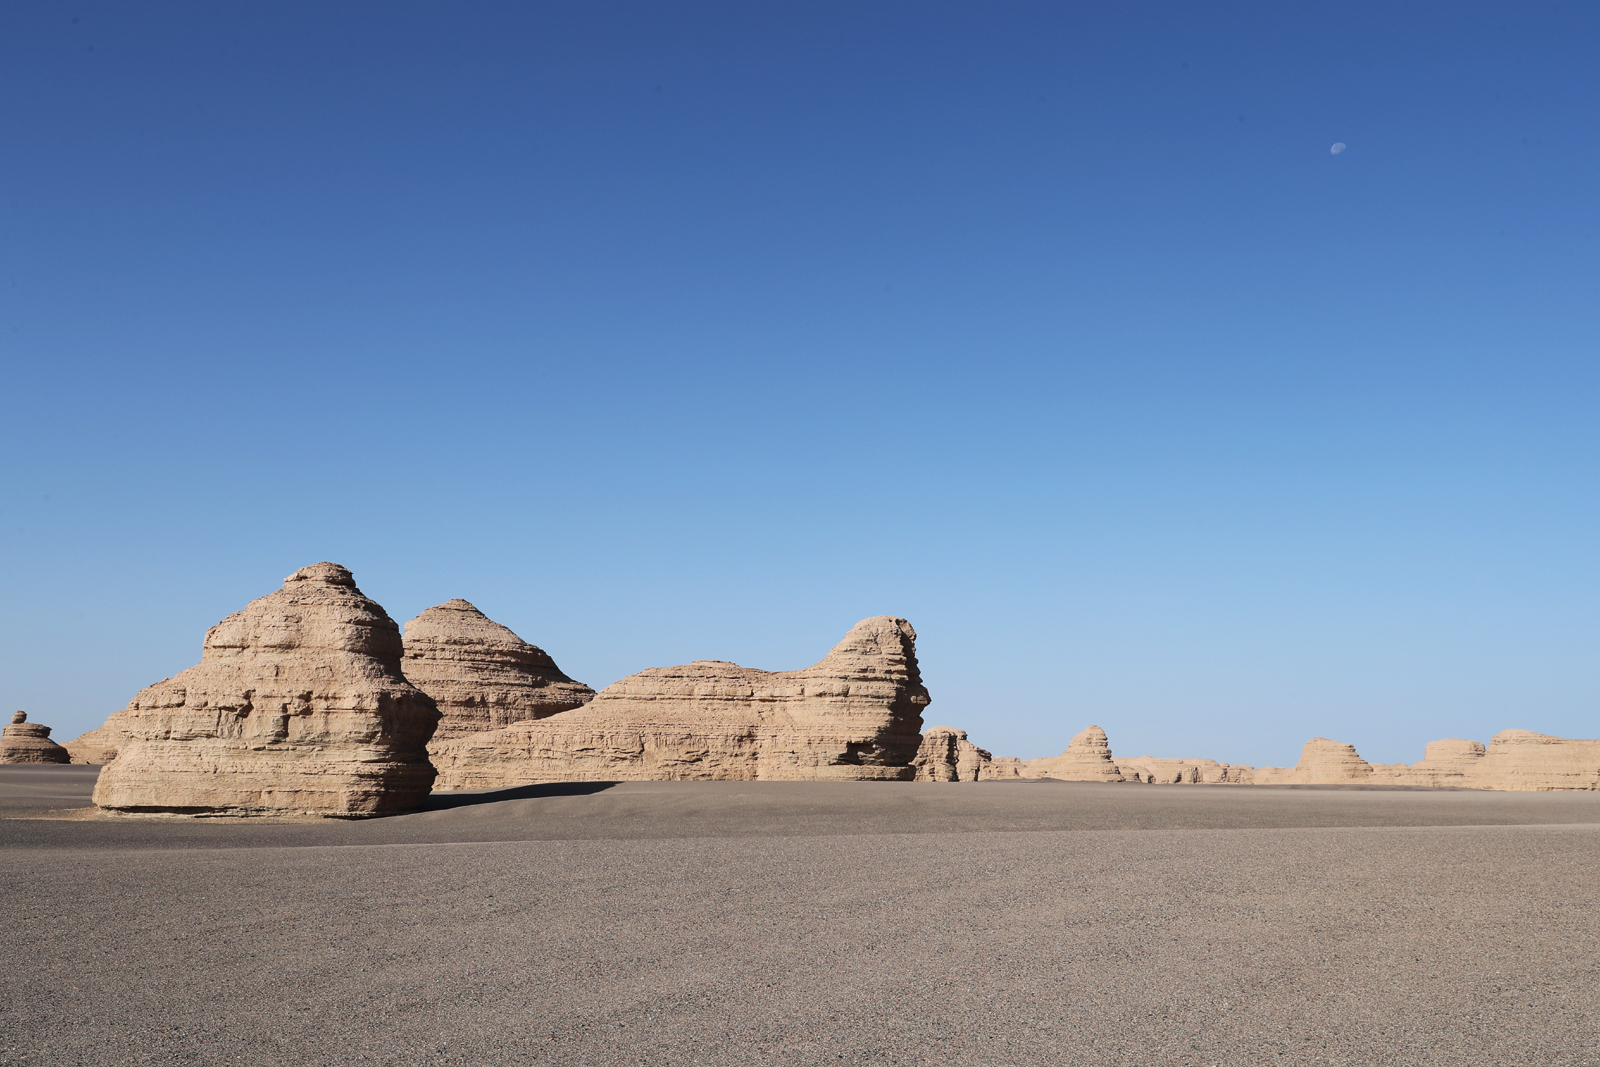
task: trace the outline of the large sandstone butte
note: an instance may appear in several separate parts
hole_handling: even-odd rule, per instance
[[[467,734],[497,729],[518,722],[538,719],[580,707],[595,697],[593,689],[566,676],[548,654],[488,617],[466,600],[454,599],[427,609],[405,625],[403,670],[406,678],[436,701],[442,716],[429,748],[437,752],[446,742]]]
[[[70,755],[67,750],[49,739],[51,728],[37,723],[28,723],[25,711],[15,711],[10,722],[0,733],[0,764],[40,763],[47,764],[62,764],[70,762]]]
[[[294,813],[350,817],[406,811],[425,800],[435,775],[425,749],[440,716],[432,699],[407,681],[401,672],[401,631],[380,606],[361,593],[346,567],[324,562],[294,572],[281,589],[228,616],[205,634],[202,663],[141,691],[104,729],[121,739],[117,756],[101,773],[93,795],[96,805],[117,811],[249,815]]]
[[[1060,756],[1035,759],[1027,761],[1026,775],[1030,777],[1048,777],[1062,780],[1120,782],[1125,780],[1112,756],[1106,732],[1098,726],[1091,725],[1073,737],[1067,748]]]
[[[881,616],[860,621],[823,660],[804,670],[770,673],[716,660],[646,670],[609,685],[584,706],[539,719],[443,740],[433,751],[442,789],[503,787],[555,780],[911,780],[921,740],[921,711],[930,702],[915,658],[915,632],[905,619]]]

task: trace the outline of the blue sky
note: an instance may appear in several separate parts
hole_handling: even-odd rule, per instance
[[[711,657],[774,670],[808,666],[864,615],[912,619],[937,723],[961,726],[999,755],[1052,755],[1090,721],[1108,729],[1114,752],[1288,764],[1313,734],[1352,742],[1372,761],[1417,760],[1427,739],[1521,729],[1600,736],[1597,462],[1600,11],[1584,5],[801,4],[119,4],[11,3],[0,15],[0,697],[70,738],[197,658],[204,629],[308,562],[341,561],[399,622],[449,597],[465,596],[597,687],[645,667]]]

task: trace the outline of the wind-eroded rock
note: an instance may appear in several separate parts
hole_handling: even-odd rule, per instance
[[[595,696],[593,689],[566,676],[548,654],[486,616],[465,599],[455,599],[425,610],[405,625],[403,671],[408,680],[436,700],[442,717],[429,748],[437,752],[442,744],[462,735],[500,728],[516,722],[539,719],[584,705]]]
[[[1474,788],[1527,791],[1600,789],[1600,740],[1565,739],[1518,729],[1501,731],[1490,739],[1487,752],[1464,773],[1461,784]]]
[[[105,725],[85,733],[65,744],[73,763],[102,765],[114,760],[122,744],[126,743],[127,738],[117,725],[121,720],[114,714]]]
[[[921,710],[930,702],[915,659],[915,632],[905,619],[882,616],[863,620],[819,663],[800,671],[766,672],[715,660],[643,671],[604,688],[586,705],[541,719],[442,740],[433,752],[441,789],[511,786],[549,780],[756,779],[911,779],[921,740]]]
[[[1247,765],[1233,765],[1208,759],[1180,759],[1143,756],[1131,758],[1117,758],[1117,766],[1127,781],[1149,784],[1238,784],[1249,781],[1255,769]]]
[[[913,761],[916,781],[943,782],[968,782],[999,775],[985,775],[985,771],[992,760],[992,754],[971,743],[965,730],[937,725],[924,732],[921,744]]]
[[[1091,725],[1073,737],[1067,748],[1060,756],[1026,760],[1028,777],[1048,777],[1062,780],[1120,782],[1125,780],[1112,756],[1106,733],[1099,726]]]
[[[63,764],[72,761],[67,750],[49,739],[51,728],[41,724],[27,722],[25,711],[15,711],[10,724],[0,729],[0,764]]]
[[[1293,768],[1261,767],[1254,772],[1253,784],[1348,784],[1366,782],[1372,777],[1372,767],[1358,755],[1353,745],[1318,737],[1306,742],[1299,760]]]
[[[201,664],[141,691],[104,729],[123,739],[116,758],[100,773],[93,797],[98,806],[119,811],[206,814],[303,813],[338,816],[360,816],[409,810],[423,801],[435,776],[425,749],[439,716],[432,699],[403,678],[401,632],[381,607],[361,593],[346,567],[322,562],[291,574],[280,590],[252,602],[207,631]]]

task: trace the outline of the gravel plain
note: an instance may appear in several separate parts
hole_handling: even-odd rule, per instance
[[[253,1065],[811,1064],[1404,1065],[1600,1065],[1600,796],[1401,789],[1099,785],[1088,783],[626,783],[442,795],[417,815],[353,823],[92,817],[84,810],[94,768],[0,768],[0,959],[0,1065],[234,1064]]]

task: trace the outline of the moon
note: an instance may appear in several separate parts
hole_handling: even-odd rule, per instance
[[[1329,152],[1333,155],[1338,155],[1342,153],[1346,150],[1347,146],[1344,142],[1336,142],[1331,147]]]

